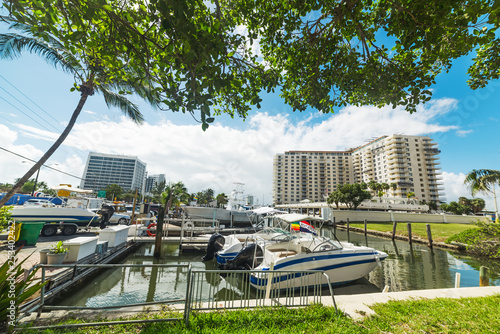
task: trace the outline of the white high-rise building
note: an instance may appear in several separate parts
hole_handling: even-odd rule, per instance
[[[166,181],[165,174],[155,174],[157,175],[152,175],[148,176],[146,180],[145,191],[146,194],[151,194],[152,189],[157,185],[161,183]]]
[[[146,173],[146,164],[134,156],[103,154],[102,153],[90,152],[88,158],[84,171],[81,183],[80,188],[94,190],[94,191],[103,190],[110,184],[116,184],[122,187],[125,191],[134,190],[142,191]]]
[[[330,192],[335,191],[339,185],[374,181],[396,186],[396,190],[388,190],[392,196],[406,197],[411,191],[419,201],[432,202],[439,202],[444,190],[439,168],[438,155],[440,151],[429,137],[419,136],[391,135],[378,138],[365,145],[345,151],[291,151],[275,155],[273,165],[273,200],[275,204],[283,204],[298,203],[302,201],[320,202],[325,201]]]

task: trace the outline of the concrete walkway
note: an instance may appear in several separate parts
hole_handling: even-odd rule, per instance
[[[430,299],[437,298],[459,298],[482,297],[500,294],[500,286],[489,286],[487,287],[475,287],[461,288],[439,289],[420,290],[380,293],[375,293],[352,295],[346,295],[336,296],[335,298],[338,309],[346,313],[347,315],[356,320],[362,319],[366,315],[371,315],[376,313],[369,307],[377,303],[385,303],[392,300]],[[332,301],[327,298],[324,301],[324,305],[332,305]]]

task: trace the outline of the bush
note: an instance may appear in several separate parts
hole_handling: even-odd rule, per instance
[[[4,206],[0,208],[0,232],[2,232],[7,229],[8,225],[10,221],[12,206]]]
[[[21,304],[40,290],[42,286],[48,283],[48,281],[42,284],[39,280],[35,282],[35,275],[38,269],[36,267],[26,278],[22,266],[28,257],[18,263],[17,258],[20,248],[17,251],[9,250],[9,259],[0,266],[0,330],[4,330],[10,332],[19,318],[19,307]]]
[[[446,240],[446,243],[454,242],[459,242],[467,244],[467,251],[476,256],[487,257],[489,258],[500,259],[500,224],[479,222],[475,224],[479,227],[477,228],[466,230],[451,237]]]

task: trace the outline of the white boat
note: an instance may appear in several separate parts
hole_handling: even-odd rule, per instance
[[[255,289],[263,290],[268,288],[269,270],[288,271],[299,271],[320,270],[327,274],[332,285],[344,284],[366,276],[383,260],[389,255],[369,247],[356,246],[351,243],[341,242],[335,237],[331,238],[319,236],[309,222],[314,222],[318,225],[323,225],[320,218],[296,214],[285,214],[274,216],[275,224],[282,226],[287,226],[294,232],[290,233],[283,231],[279,237],[270,233],[268,238],[262,237],[254,238],[256,242],[249,242],[249,238],[238,246],[235,238],[226,237],[228,244],[221,247],[217,256],[218,262],[222,264],[222,269],[235,270],[252,270],[250,277],[250,283]],[[295,288],[317,284],[315,275],[303,275],[299,273],[278,275],[274,273],[269,288],[276,289]],[[238,254],[233,252],[239,248]]]
[[[250,243],[264,244],[267,242],[282,242],[290,237],[291,233],[279,228],[267,228],[252,234],[235,234],[223,237],[224,241],[223,248],[215,254],[218,265],[224,265],[228,260],[232,260],[238,253]]]
[[[240,251],[233,260],[228,261],[224,268],[229,270],[247,268],[253,270],[250,274],[250,285],[259,290],[266,290],[268,285],[269,270],[286,271],[297,271],[320,270],[328,275],[331,285],[345,284],[366,276],[384,259],[389,255],[369,247],[358,246],[348,243],[340,242],[336,239],[316,236],[312,234],[300,232],[290,238],[288,242],[283,242],[259,244],[252,244]],[[281,275],[274,272],[270,285],[270,289],[296,288],[315,285],[317,278],[312,275],[305,275],[298,273]],[[327,284],[326,280],[321,284]]]
[[[60,207],[28,206],[13,206],[11,218],[18,222],[58,222],[75,223],[78,225],[86,225],[89,223],[95,223],[98,225],[101,216],[89,210],[81,208]]]
[[[244,184],[240,183],[234,183],[235,187],[230,196],[226,208],[211,207],[191,206],[183,207],[189,218],[193,220],[202,219],[206,219],[216,221],[218,221],[220,225],[224,225],[226,227],[252,227],[252,223],[250,216],[253,212],[243,205],[243,188]]]
[[[183,207],[189,218],[193,220],[202,219],[206,219],[220,222],[218,223],[227,227],[252,227],[251,221],[249,217],[249,212],[245,210],[230,210],[222,208],[206,207],[191,206]]]

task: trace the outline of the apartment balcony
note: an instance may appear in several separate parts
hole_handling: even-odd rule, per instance
[[[414,185],[414,183],[410,182],[397,182],[398,186],[401,187],[413,187]]]
[[[393,137],[386,140],[386,145],[394,143],[404,143],[403,139],[399,137]]]
[[[442,152],[439,149],[435,148],[424,148],[424,152],[434,154],[438,154]]]

